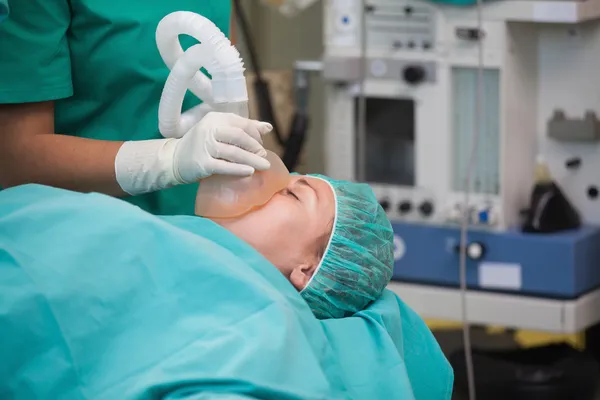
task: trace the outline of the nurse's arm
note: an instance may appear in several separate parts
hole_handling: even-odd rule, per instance
[[[37,183],[82,192],[99,192],[115,196],[119,196],[124,194],[116,180],[115,169],[115,159],[122,142],[103,141],[64,135],[54,131],[54,105],[52,101],[17,104],[0,104],[0,187],[5,188],[28,183]]]

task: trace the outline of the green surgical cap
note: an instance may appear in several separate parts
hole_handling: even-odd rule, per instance
[[[319,175],[307,175],[325,181],[332,187],[336,198],[336,212],[331,237],[318,268],[301,294],[308,304],[317,318],[321,319],[346,317],[364,309],[371,302],[378,299],[392,277],[394,259],[393,230],[387,217],[369,185],[335,180]]]

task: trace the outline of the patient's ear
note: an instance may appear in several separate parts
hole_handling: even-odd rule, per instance
[[[306,286],[310,280],[314,273],[318,263],[312,263],[310,264],[297,265],[292,271],[290,275],[290,281],[295,288],[299,291],[303,290]]]

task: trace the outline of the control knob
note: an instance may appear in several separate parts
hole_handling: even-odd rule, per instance
[[[434,206],[432,202],[430,201],[424,201],[419,207],[419,211],[424,217],[428,217],[432,215],[434,211]]]
[[[425,70],[423,66],[417,65],[409,65],[404,68],[402,75],[405,82],[411,85],[416,85],[424,81],[426,75]]]
[[[482,243],[478,242],[473,242],[469,244],[468,243],[466,251],[467,255],[471,260],[475,260],[476,261],[481,259],[485,255],[485,251],[486,251],[485,247]]]
[[[398,205],[398,212],[401,214],[405,214],[409,213],[412,209],[412,204],[410,201],[406,200],[401,202]]]
[[[391,205],[389,200],[385,199],[379,201],[380,206],[382,207],[385,212],[388,212],[390,208]]]
[[[480,260],[485,256],[486,252],[486,248],[483,243],[475,241],[470,243],[466,246],[466,256],[471,260],[476,261]],[[461,249],[461,245],[455,245],[455,250],[458,254]]]

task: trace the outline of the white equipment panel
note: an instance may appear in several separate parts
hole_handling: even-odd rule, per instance
[[[470,209],[474,222],[491,229],[503,229],[518,224],[521,210],[527,208],[533,181],[533,166],[537,152],[543,153],[557,179],[587,223],[600,223],[600,128],[593,119],[583,120],[587,111],[600,118],[600,86],[596,84],[596,71],[600,70],[600,25],[595,21],[585,25],[518,24],[513,22],[578,22],[600,18],[600,0],[574,1],[500,1],[484,5],[482,32],[477,29],[474,8],[444,6],[424,1],[368,0],[365,18],[366,51],[362,59],[361,39],[362,31],[361,0],[326,0],[325,4],[324,75],[329,81],[326,90],[328,112],[326,121],[327,173],[337,178],[356,179],[359,167],[386,207],[391,219],[441,223],[455,222],[463,198],[464,180],[474,129],[480,41],[483,49],[483,64],[479,135]],[[392,123],[377,121],[381,116],[367,117],[366,148],[357,148],[357,100],[362,70],[365,78],[364,92],[369,110],[382,103],[390,110]],[[563,140],[556,140],[555,127],[548,124],[557,111],[563,111],[568,124],[560,128]],[[410,124],[414,132],[409,136],[402,128]],[[364,155],[365,165],[359,165],[360,154]],[[590,140],[573,139],[590,135]],[[382,126],[393,126],[383,133]],[[568,136],[572,126],[573,138]],[[412,107],[402,106],[408,101]]]

